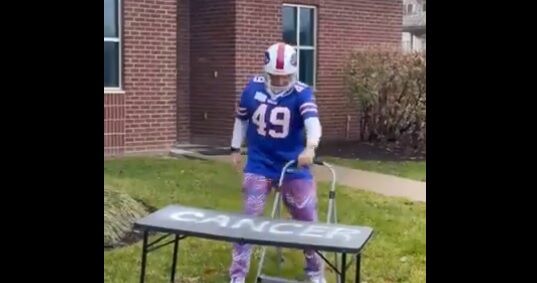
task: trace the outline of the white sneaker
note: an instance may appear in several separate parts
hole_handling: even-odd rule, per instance
[[[230,282],[231,283],[245,283],[245,278],[234,277],[236,278],[232,278]]]

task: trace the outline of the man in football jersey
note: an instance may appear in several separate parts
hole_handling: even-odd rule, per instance
[[[244,168],[243,191],[243,210],[246,215],[262,216],[267,198],[273,186],[278,182],[281,171],[287,162],[293,160],[297,161],[297,169],[287,173],[281,188],[283,202],[294,219],[305,221],[317,221],[317,200],[316,185],[309,168],[313,161],[321,135],[321,126],[312,89],[308,85],[297,81],[297,54],[294,48],[284,43],[276,43],[265,51],[264,74],[251,79],[242,93],[237,109],[231,145],[233,163],[239,168],[241,161],[240,148],[245,138],[248,145],[248,157]],[[251,245],[234,243],[230,271],[231,283],[243,283],[250,266]],[[306,264],[305,272],[310,282],[325,283],[322,259],[312,250],[304,250]],[[306,142],[304,142],[304,130],[306,135]]]

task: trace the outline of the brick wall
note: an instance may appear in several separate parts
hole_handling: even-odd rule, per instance
[[[256,1],[242,0],[236,0],[237,5],[236,26],[236,75],[235,94],[237,99],[250,77],[255,74],[259,74],[263,69],[264,52],[269,45],[282,40],[281,21],[281,5],[279,1],[269,0],[260,0]]]
[[[328,0],[319,2],[318,17],[317,89],[317,93],[320,115],[322,115],[323,131],[325,140],[339,139],[348,137],[352,139],[358,138],[359,122],[356,108],[350,107],[345,96],[341,70],[349,53],[354,47],[375,44],[393,44],[400,47],[402,15],[402,0]],[[347,133],[347,115],[351,118],[349,131]]]
[[[218,138],[227,137],[229,133],[229,125],[233,120],[233,110],[231,102],[234,91],[235,63],[235,44],[234,37],[235,9],[234,0],[222,0],[218,1],[206,0],[191,1],[190,14],[190,73],[191,77],[190,84],[191,95],[190,100],[191,142],[196,143],[218,143]]]
[[[119,155],[124,153],[124,141],[125,131],[124,94],[120,93],[105,93],[104,96],[104,155]]]
[[[165,150],[175,143],[177,129],[177,109],[176,105],[177,77],[176,69],[177,59],[177,0],[123,0],[123,76],[125,96],[125,151],[130,152]]]
[[[178,21],[177,35],[178,41],[177,45],[178,51],[177,70],[178,74],[177,79],[177,90],[178,94],[177,101],[177,141],[183,143],[189,143],[191,138],[190,135],[191,130],[190,125],[190,82],[191,78],[190,71],[190,6],[190,0],[178,0]]]

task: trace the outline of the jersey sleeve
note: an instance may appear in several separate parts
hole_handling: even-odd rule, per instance
[[[238,102],[237,102],[236,106],[235,117],[239,119],[244,121],[249,119],[251,114],[249,110],[249,96],[251,83],[250,81],[243,91]]]
[[[301,117],[305,120],[312,117],[319,117],[318,113],[318,109],[313,92],[310,88],[305,88],[299,95],[300,99],[299,100],[299,110]]]

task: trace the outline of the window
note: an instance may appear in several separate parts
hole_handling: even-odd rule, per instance
[[[407,14],[412,14],[413,12],[413,6],[412,4],[408,4],[407,7]]]
[[[111,89],[121,89],[121,63],[120,16],[120,0],[104,0],[104,88]]]
[[[311,86],[315,87],[316,63],[315,49],[316,43],[316,9],[312,6],[284,4],[282,11],[283,31],[283,38],[284,42],[291,45],[297,49],[298,55],[297,61],[299,70],[298,79],[303,82]]]

